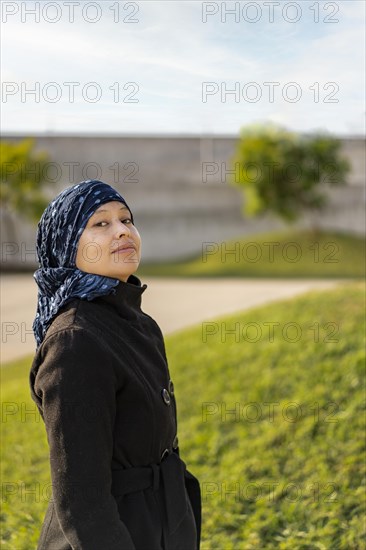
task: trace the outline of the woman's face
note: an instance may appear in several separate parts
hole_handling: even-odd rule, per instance
[[[141,257],[141,239],[139,233],[132,222],[130,212],[124,204],[118,201],[111,201],[100,206],[89,219],[79,240],[76,258],[76,267],[85,272],[111,277],[126,282],[129,276],[137,270]],[[121,250],[116,249],[126,246],[130,247]]]

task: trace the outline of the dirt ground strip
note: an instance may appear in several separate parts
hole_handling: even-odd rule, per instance
[[[161,328],[164,335],[217,317],[285,298],[289,298],[312,289],[328,289],[348,281],[344,280],[326,280],[250,279],[227,278],[221,279],[199,279],[140,277],[142,282],[148,285],[142,296],[142,310],[154,318]],[[1,353],[1,363],[5,363],[35,352],[35,341],[32,329],[32,325],[36,312],[37,286],[31,274],[6,274],[1,277],[1,320],[2,330]]]

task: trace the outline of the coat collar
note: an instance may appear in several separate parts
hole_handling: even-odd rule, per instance
[[[115,294],[111,293],[107,295],[97,297],[93,300],[102,303],[107,303],[113,306],[121,316],[127,319],[131,319],[135,318],[142,313],[141,308],[141,299],[143,293],[147,287],[147,284],[141,284],[141,280],[135,275],[131,274],[126,282],[120,281],[115,290],[116,290]]]

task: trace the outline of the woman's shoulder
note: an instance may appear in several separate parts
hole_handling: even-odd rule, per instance
[[[94,336],[97,331],[95,323],[95,314],[93,305],[89,302],[77,298],[72,300],[62,307],[52,321],[45,335],[44,342],[49,339],[62,338],[65,333],[69,333],[71,332]]]
[[[58,314],[49,327],[42,342],[37,349],[31,366],[29,378],[32,391],[37,395],[47,387],[73,384],[78,377],[84,381],[88,388],[95,386],[96,382],[100,377],[101,365],[105,365],[105,357],[109,350],[104,338],[100,337],[100,334],[83,310],[85,306],[73,301]],[[114,379],[114,366],[110,360],[103,370],[107,379],[110,375],[112,382]]]
[[[92,365],[97,364],[104,358],[108,349],[99,329],[95,327],[83,310],[86,308],[77,303],[70,303],[69,307],[63,308],[55,318],[49,327],[42,342],[38,348],[33,359],[31,371],[34,379],[42,364],[42,370],[46,372],[57,368],[61,371],[68,368],[72,364],[74,369],[83,371],[87,363],[88,369],[92,368]]]

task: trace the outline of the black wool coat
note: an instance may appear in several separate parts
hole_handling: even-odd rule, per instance
[[[30,391],[44,421],[49,447],[52,495],[45,515],[37,550],[198,550],[200,545],[201,515],[201,496],[199,482],[187,469],[179,454],[174,386],[169,373],[162,332],[156,322],[141,310],[141,295],[147,287],[136,275],[131,275],[126,282],[120,281],[115,295],[100,296],[91,301],[74,299],[63,307],[53,321],[35,355],[30,373]]]

